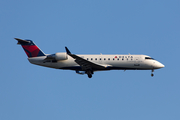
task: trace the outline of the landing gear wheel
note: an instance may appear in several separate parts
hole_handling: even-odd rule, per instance
[[[91,78],[92,78],[93,71],[87,71],[86,73],[90,79]]]
[[[153,77],[154,75],[152,72],[151,76]]]
[[[88,74],[88,77],[91,78],[92,78],[92,74]]]

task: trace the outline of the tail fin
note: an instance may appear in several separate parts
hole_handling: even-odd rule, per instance
[[[14,38],[19,42],[16,44],[20,44],[22,46],[28,57],[32,57],[45,56],[45,54],[35,45],[33,41],[29,40],[23,40],[18,38]]]

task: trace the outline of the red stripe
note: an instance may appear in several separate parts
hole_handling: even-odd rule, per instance
[[[30,52],[32,56],[30,56],[28,52],[25,53],[29,56],[27,57],[37,57],[40,50],[36,45],[22,45],[23,48]]]

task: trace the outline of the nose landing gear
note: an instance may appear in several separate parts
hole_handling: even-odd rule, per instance
[[[153,71],[154,73],[154,69],[152,69],[151,77],[152,76],[153,77],[154,76]]]

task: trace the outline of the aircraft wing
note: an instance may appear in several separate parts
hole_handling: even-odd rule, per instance
[[[102,65],[95,63],[89,61],[84,59],[83,58],[78,56],[78,55],[73,54],[69,51],[67,47],[65,47],[66,51],[68,55],[75,59],[75,62],[81,66],[82,68],[82,70],[94,70],[92,69],[100,70],[104,69],[108,66],[105,65]]]

